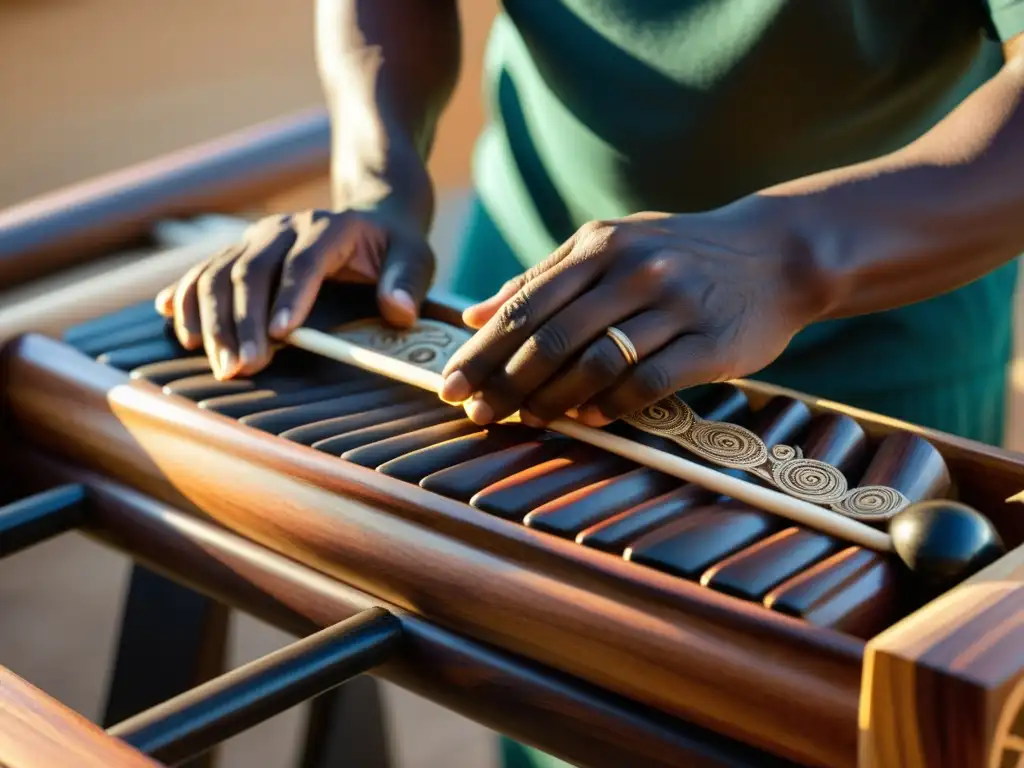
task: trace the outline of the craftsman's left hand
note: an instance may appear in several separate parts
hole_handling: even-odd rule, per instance
[[[685,387],[750,375],[778,358],[793,336],[822,312],[823,291],[801,239],[764,217],[753,218],[731,209],[707,214],[674,215],[650,213],[586,225],[546,260],[505,285],[497,294],[465,311],[464,322],[478,331],[447,364],[441,397],[449,402],[464,402],[469,417],[479,425],[502,419],[520,409],[525,423],[540,424],[569,413],[588,425],[599,426],[639,410]],[[633,343],[639,361],[633,366],[606,331],[615,326]]]

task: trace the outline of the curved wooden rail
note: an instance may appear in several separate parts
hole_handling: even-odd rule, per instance
[[[4,668],[0,667],[0,765],[4,768],[161,768],[159,764],[117,739],[106,734],[103,730]]]
[[[146,235],[154,220],[212,212],[231,212],[266,198],[270,194],[324,174],[328,168],[330,127],[326,112],[317,110],[260,125],[25,202],[0,212],[0,286],[8,286],[44,275],[93,256],[106,249]]]
[[[45,488],[56,481],[88,486],[91,501],[84,531],[129,554],[132,558],[221,602],[257,617],[289,633],[302,636],[378,606],[401,620],[404,648],[372,673],[466,717],[576,764],[596,768],[613,768],[636,764],[651,768],[671,768],[682,764],[698,768],[796,768],[791,763],[646,708],[445,629],[216,526],[179,511],[97,474],[6,443],[0,451],[23,483],[22,490]]]
[[[525,657],[642,704],[797,761],[839,767],[856,765],[856,725],[863,643],[655,572],[639,569],[615,557],[494,518],[474,514],[460,504],[306,448],[283,442],[206,412],[89,360],[59,343],[31,335],[10,343],[5,350],[6,412],[22,440],[50,449],[187,511],[200,512],[253,541],[462,634]]]

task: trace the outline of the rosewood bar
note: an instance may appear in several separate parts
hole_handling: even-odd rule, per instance
[[[704,418],[743,424],[770,446],[783,442],[840,468],[852,485],[887,484],[913,499],[956,497],[989,516],[1010,549],[1006,557],[944,595],[920,594],[894,558],[869,552],[554,434],[518,427],[475,428],[460,412],[410,388],[294,349],[280,353],[268,370],[247,381],[217,382],[204,359],[179,348],[148,302],[67,329],[61,340],[28,334],[6,344],[2,366],[3,438],[28,494],[62,485],[63,517],[18,530],[25,542],[79,524],[177,581],[299,634],[334,624],[354,610],[377,606],[399,619],[406,641],[374,672],[504,732],[585,766],[645,765],[986,766],[1024,749],[1024,729],[1017,714],[1024,696],[1024,520],[1020,506],[1004,500],[1024,488],[1024,458],[1010,453],[759,383],[741,381],[681,394]],[[335,286],[323,290],[310,325],[325,328],[374,314],[372,290]],[[458,306],[434,299],[425,316],[458,325]],[[70,489],[85,489],[86,509],[75,506]]]

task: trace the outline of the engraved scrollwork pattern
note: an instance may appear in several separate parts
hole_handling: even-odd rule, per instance
[[[879,522],[891,518],[908,504],[909,500],[897,490],[886,486],[864,486],[850,489],[843,473],[831,464],[803,457],[800,447],[778,445],[769,450],[762,440],[752,432],[734,424],[704,421],[684,402],[676,396],[672,396],[624,419],[626,423],[648,433],[671,440],[699,458],[722,467],[742,469],[770,483],[784,493],[804,501],[828,507],[837,512],[862,521]]]
[[[769,483],[790,496],[824,506],[855,519],[874,522],[886,521],[910,503],[898,490],[884,486],[866,486],[849,489],[844,475],[832,465],[804,457],[799,447],[778,444],[769,449],[757,435],[739,425],[702,420],[682,399],[672,395],[626,418],[625,422],[643,431],[673,441],[699,458],[722,467],[743,470]],[[422,319],[410,330],[391,329],[375,319],[353,322],[335,329],[334,334],[354,343],[439,373],[450,358],[471,335],[466,331],[438,321]]]
[[[768,460],[768,450],[764,443],[754,434],[745,428],[730,423],[702,421],[693,425],[686,436],[687,441],[698,455],[717,464],[731,468],[749,469],[761,466]]]
[[[448,324],[428,319],[421,319],[410,329],[405,330],[386,327],[377,320],[356,321],[334,329],[333,334],[350,342],[418,366],[439,374],[455,351],[470,337],[469,333]]]

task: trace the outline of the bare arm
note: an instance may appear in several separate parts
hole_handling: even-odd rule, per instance
[[[438,119],[453,91],[460,63],[460,34],[455,0],[316,0],[316,48],[318,64],[331,115],[333,211],[305,211],[267,217],[251,226],[241,240],[196,266],[157,296],[157,310],[174,320],[175,333],[186,350],[204,348],[218,378],[255,373],[271,361],[271,339],[281,340],[306,320],[324,280],[376,282],[380,313],[397,327],[413,324],[434,276],[434,257],[426,238],[433,214],[433,191],[426,164]]]
[[[439,116],[447,104],[457,80],[461,54],[459,19],[455,0],[317,0],[316,47],[320,74],[331,113],[334,133],[332,171],[336,208],[354,208],[378,205],[383,198],[392,198],[427,226],[432,215],[433,200],[426,165]]]
[[[923,300],[955,289],[1014,259],[1024,248],[1024,45],[1020,37],[1007,46],[1007,60],[1001,71],[924,136],[903,149],[871,161],[785,183],[711,212],[680,214],[649,212],[584,226],[545,261],[506,284],[497,294],[465,312],[466,323],[481,330],[448,362],[441,396],[450,402],[465,402],[469,417],[480,424],[502,419],[519,409],[528,423],[545,422],[577,409],[580,418],[594,427],[631,413],[683,388],[753,374],[777,359],[797,332],[815,321],[876,312]],[[607,333],[612,326],[634,346],[624,352]]]
[[[833,318],[870,313],[920,301],[960,287],[1016,257],[1024,248],[1024,35],[1005,45],[1007,61],[1001,71],[924,136],[901,150],[878,159],[781,184],[739,204],[784,211],[785,218],[796,221],[796,231],[819,270],[815,283],[823,298],[820,318]]]

